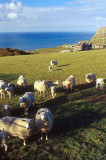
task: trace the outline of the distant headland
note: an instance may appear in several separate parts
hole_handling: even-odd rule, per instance
[[[59,52],[64,52],[62,53],[67,52],[77,51],[86,50],[97,49],[101,49],[106,48],[106,27],[101,27],[103,28],[99,28],[90,40],[83,40],[76,42],[78,43],[70,44],[63,44],[59,46],[51,48],[42,48],[31,51],[27,50],[23,50],[8,48],[0,48],[0,56],[8,56],[21,55],[38,54],[44,53]],[[60,36],[62,35],[60,34],[59,34]],[[47,36],[49,36],[48,34]],[[52,35],[53,37],[53,34]],[[74,37],[74,34],[73,35]],[[75,37],[74,38],[75,40]],[[76,38],[77,40],[77,37]]]

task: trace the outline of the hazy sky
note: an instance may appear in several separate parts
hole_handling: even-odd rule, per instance
[[[46,31],[44,32],[51,31],[83,31],[81,32],[88,31],[96,31],[97,29],[101,27],[106,26],[106,0],[0,0],[0,32],[21,32]]]

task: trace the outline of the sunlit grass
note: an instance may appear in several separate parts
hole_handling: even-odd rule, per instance
[[[13,160],[14,159],[20,160],[18,159],[45,160],[81,160],[88,159],[96,160],[105,155],[105,118],[106,92],[105,94],[106,88],[102,91],[97,90],[95,87],[90,88],[79,91],[78,88],[75,88],[74,92],[67,95],[60,89],[63,80],[67,78],[69,75],[74,74],[76,81],[76,85],[80,84],[85,83],[85,74],[90,72],[96,74],[96,77],[102,77],[106,78],[106,65],[105,61],[106,57],[106,50],[96,50],[94,51],[86,51],[78,52],[62,53],[58,52],[54,53],[29,55],[25,56],[4,57],[0,57],[0,79],[8,82],[8,81],[16,83],[19,75],[23,74],[28,81],[29,85],[33,85],[35,81],[39,79],[52,80],[59,80],[60,82],[59,86],[57,87],[58,91],[56,99],[52,99],[50,91],[46,93],[45,97],[38,95],[34,92],[35,96],[35,108],[30,112],[28,117],[33,118],[35,115],[37,110],[42,107],[47,107],[52,111],[54,118],[53,127],[49,135],[49,140],[46,142],[45,140],[41,141],[40,136],[36,131],[33,136],[28,140],[27,147],[23,146],[22,142],[19,138],[15,138],[11,137],[8,141],[8,152],[4,153],[2,148],[0,144],[0,160],[7,159]],[[10,101],[6,95],[6,99],[0,99],[0,117],[3,117],[2,109],[3,104],[8,104],[13,108],[12,116],[27,117],[22,110],[19,105],[19,97],[23,94],[15,94]],[[51,60],[57,60],[59,65],[54,67],[51,73],[48,68]]]

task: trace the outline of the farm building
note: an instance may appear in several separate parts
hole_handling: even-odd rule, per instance
[[[92,48],[98,49],[102,49],[106,47],[103,45],[93,45]]]
[[[73,51],[77,51],[90,50],[92,49],[92,44],[88,42],[87,44],[87,42],[83,43],[79,42],[75,44],[74,45]]]

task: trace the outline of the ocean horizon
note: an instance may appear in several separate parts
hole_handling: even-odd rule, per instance
[[[48,48],[52,48],[65,44],[74,44],[80,41],[85,40],[91,40],[91,39],[95,33],[96,32],[8,32],[2,33],[1,31],[0,36],[0,48],[9,48],[23,50],[34,51],[35,49]]]

